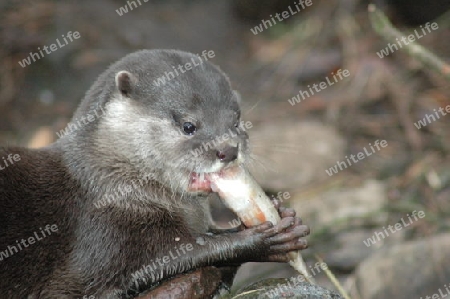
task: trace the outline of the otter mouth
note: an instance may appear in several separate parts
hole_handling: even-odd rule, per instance
[[[192,192],[212,192],[211,184],[210,173],[198,173],[192,172],[190,175],[189,186],[188,190]]]
[[[205,192],[207,193],[212,192],[218,192],[215,182],[217,178],[233,176],[236,170],[235,163],[229,165],[214,172],[203,172],[199,173],[195,172],[191,172],[189,176],[189,181],[188,192]]]

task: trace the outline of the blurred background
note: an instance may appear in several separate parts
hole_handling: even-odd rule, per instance
[[[368,0],[312,0],[303,10],[298,1],[276,0],[207,1],[203,0],[135,1],[101,0],[96,1],[2,0],[0,4],[0,144],[42,147],[55,141],[60,130],[64,129],[87,89],[107,66],[127,54],[138,49],[171,48],[197,53],[213,50],[216,56],[210,61],[220,66],[229,76],[234,87],[243,95],[243,119],[253,122],[250,131],[254,159],[251,170],[268,193],[288,192],[283,204],[292,206],[311,228],[310,247],[303,255],[312,268],[317,261],[313,254],[320,256],[354,299],[410,298],[450,292],[450,157],[450,116],[443,116],[418,129],[417,123],[440,108],[450,107],[450,85],[448,79],[429,69],[400,49],[380,58],[379,52],[389,44],[371,29],[367,11]],[[422,37],[416,41],[450,63],[450,0],[386,0],[374,2],[406,36],[416,30]],[[248,264],[241,268],[235,281],[236,288],[265,277],[288,277],[296,275],[286,264]],[[313,85],[334,77],[338,70],[348,70],[349,76],[293,105],[289,101]],[[386,140],[388,145],[348,167],[329,175],[330,169],[349,157],[370,148],[377,141]],[[24,67],[19,62],[58,39],[65,45]],[[335,289],[322,270],[313,269],[319,285]],[[214,202],[217,222],[227,225],[230,215],[222,212],[223,207]],[[297,12],[282,21],[267,23],[277,13],[290,10]],[[70,31],[79,31],[80,38],[64,44],[62,37]],[[427,22],[436,22],[439,28],[424,35],[422,30]],[[424,213],[422,218],[412,216],[415,211]],[[388,227],[399,223],[394,233]],[[261,32],[256,32],[255,26],[263,26]]]

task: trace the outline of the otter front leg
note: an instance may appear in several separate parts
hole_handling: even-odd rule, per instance
[[[288,262],[287,252],[306,248],[306,241],[298,239],[307,234],[309,229],[303,225],[298,225],[299,221],[294,217],[284,217],[277,225],[267,222],[257,226],[243,230],[237,233],[227,233],[220,235],[203,235],[194,239],[181,237],[180,244],[190,244],[191,250],[187,251],[176,259],[167,259],[164,264],[155,271],[148,271],[143,274],[135,273],[126,293],[129,297],[135,295],[147,287],[177,274],[187,272],[196,268],[208,266],[224,266],[241,264],[246,262],[259,261],[267,261]]]
[[[220,270],[222,279],[221,280],[222,284],[222,288],[229,290],[231,287],[235,276],[238,270],[242,263],[237,263],[233,265],[231,263],[226,266],[222,266],[217,268]],[[210,226],[210,227],[208,231],[209,233],[218,235],[227,233],[229,234],[233,233],[237,233],[245,229],[245,228],[243,224],[239,225],[239,226],[231,228],[221,228],[214,226]]]
[[[239,225],[239,226],[231,228],[220,228],[211,226],[208,230],[209,233],[213,234],[218,235],[226,233],[236,233],[245,229],[244,225]]]

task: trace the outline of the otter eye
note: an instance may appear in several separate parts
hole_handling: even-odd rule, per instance
[[[185,122],[183,125],[183,129],[186,134],[188,135],[192,135],[194,134],[196,130],[196,126],[190,122]]]

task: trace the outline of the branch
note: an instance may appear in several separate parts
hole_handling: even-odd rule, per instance
[[[450,65],[445,62],[428,50],[417,43],[409,43],[402,46],[407,51],[409,55],[417,59],[427,66],[441,74],[441,75],[450,81]],[[376,8],[375,4],[370,4],[368,7],[370,21],[372,26],[376,33],[377,33],[387,41],[395,43],[397,38],[401,40],[405,35],[394,27],[384,13]]]

